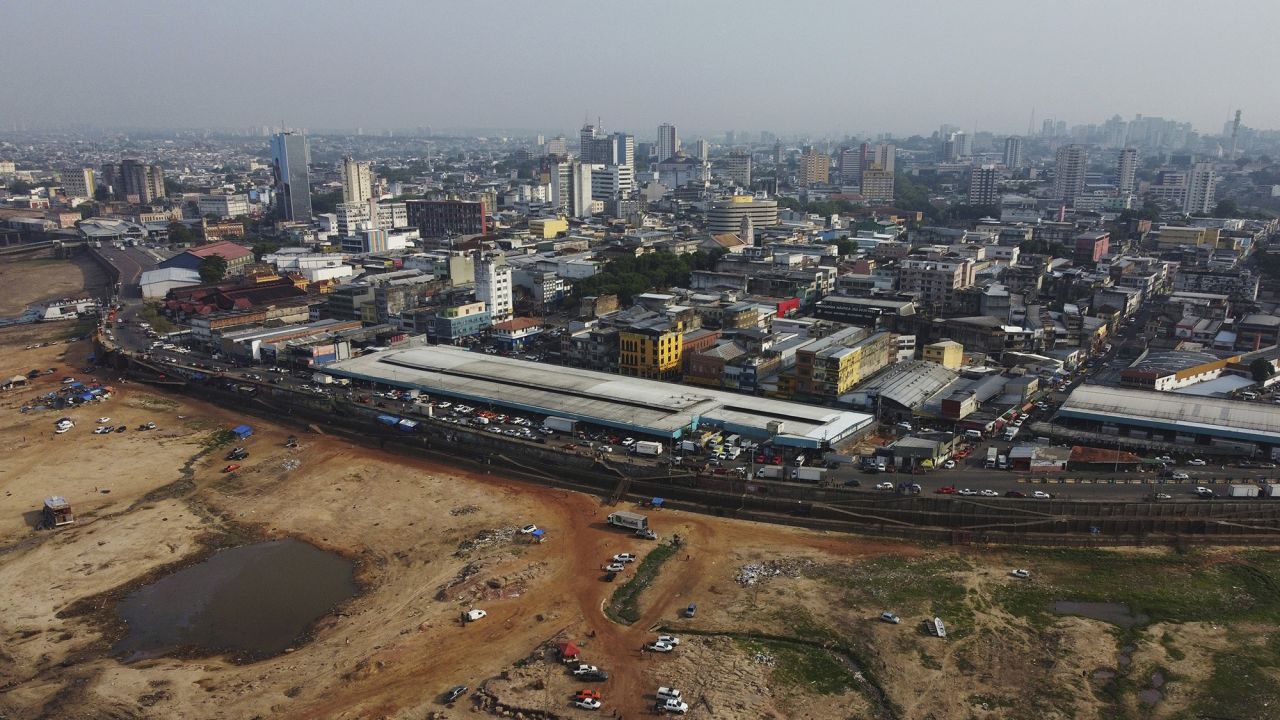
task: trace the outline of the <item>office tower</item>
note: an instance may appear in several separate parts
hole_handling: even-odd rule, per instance
[[[875,147],[873,163],[881,169],[890,173],[893,173],[895,169],[895,159],[896,149],[893,144],[881,143]]]
[[[997,184],[998,174],[995,165],[984,165],[980,167],[975,167],[971,170],[968,194],[968,204],[973,205],[995,205],[998,200]]]
[[[126,159],[118,164],[107,163],[102,166],[104,180],[116,199],[146,204],[165,196],[163,171],[159,166],[147,165],[135,159]]]
[[[560,157],[567,157],[567,140],[563,135],[559,135],[546,141],[545,146],[546,155]]]
[[[95,172],[90,168],[77,168],[77,169],[61,172],[63,191],[68,197],[93,198],[95,193]]]
[[[782,164],[782,146],[780,141],[775,141],[773,149],[773,158],[775,169],[775,175]]]
[[[590,169],[591,195],[592,199],[607,201],[621,199],[630,197],[634,189],[634,170],[633,166],[621,165],[591,164]]]
[[[694,151],[694,156],[704,162],[709,160],[709,144],[705,139],[700,139],[695,142]]]
[[[850,147],[846,147],[841,149],[837,158],[837,170],[840,176],[841,181],[846,183],[853,182],[860,182],[862,169],[861,155],[858,149]]]
[[[367,204],[372,196],[372,179],[371,162],[358,162],[348,156],[343,158],[342,177],[343,201],[347,203]]]
[[[423,238],[462,235],[484,234],[487,230],[487,207],[485,199],[471,200],[451,199],[453,200],[409,200],[405,202],[408,225],[419,229]]]
[[[743,188],[750,188],[752,180],[752,156],[745,152],[732,152],[726,158],[726,166],[725,175],[737,185]]]
[[[1022,150],[1022,138],[1014,136],[1006,138],[1004,149],[1003,163],[1006,168],[1012,170],[1020,169],[1023,163]]]
[[[604,164],[630,167],[634,169],[635,163],[635,141],[632,135],[625,133],[618,132],[607,136],[606,145],[607,154],[604,160]]]
[[[1073,201],[1075,197],[1083,192],[1087,166],[1087,154],[1086,149],[1083,145],[1075,144],[1069,144],[1060,148],[1056,154],[1056,170],[1054,182],[1054,196],[1068,202]]]
[[[1054,130],[1054,121],[1051,119],[1045,119],[1042,124],[1041,137],[1052,137]]]
[[[309,152],[307,139],[303,133],[287,131],[273,135],[271,141],[277,217],[287,221],[310,222],[312,215],[312,210],[309,185]]]
[[[676,126],[672,124],[664,123],[657,128],[657,161],[662,162],[675,155],[680,148],[680,144]]]
[[[870,205],[884,205],[892,203],[894,199],[894,173],[874,165],[862,173],[860,192],[865,202]]]
[[[972,157],[973,153],[972,146],[973,137],[963,132],[957,132],[952,135],[952,140],[955,146],[956,159],[963,159]]]
[[[476,300],[484,303],[491,316],[492,322],[500,322],[511,319],[513,312],[512,267],[505,262],[505,258],[501,256],[495,257],[489,256],[477,263],[475,268]]]
[[[605,162],[596,144],[596,140],[600,138],[600,134],[597,127],[588,123],[583,126],[580,131],[579,152],[579,158],[581,162],[589,164]]]
[[[1063,137],[1067,136],[1067,123],[1061,120],[1055,121],[1054,130],[1054,137]]]
[[[1137,148],[1127,147],[1118,151],[1117,158],[1117,189],[1122,196],[1134,193],[1138,158]]]
[[[1189,174],[1186,199],[1183,211],[1192,214],[1207,214],[1213,211],[1215,203],[1216,182],[1217,178],[1211,163],[1196,163]]]
[[[557,164],[551,174],[552,204],[558,207],[563,213],[572,217],[588,217],[591,213],[592,191],[592,165],[574,161],[565,161]]]
[[[805,186],[829,182],[830,157],[810,146],[806,148],[801,157],[800,170],[800,184]]]

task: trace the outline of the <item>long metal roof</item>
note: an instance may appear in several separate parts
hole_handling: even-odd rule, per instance
[[[765,436],[772,421],[780,421],[784,426],[776,438],[778,443],[814,447],[838,441],[871,424],[873,418],[867,414],[585,370],[488,355],[449,346],[432,346],[383,351],[326,366],[325,373],[419,390],[472,402],[573,419],[675,439],[697,420],[706,420],[735,430]]]
[[[1093,385],[1081,385],[1074,390],[1057,413],[1064,417],[1172,430],[1188,434],[1196,434],[1266,443],[1280,443],[1280,406],[1207,397],[1189,397],[1183,394]]]

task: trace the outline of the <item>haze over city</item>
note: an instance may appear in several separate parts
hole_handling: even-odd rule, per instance
[[[5,14],[5,40],[0,46],[0,129],[46,126],[230,128],[279,124],[316,129],[392,128],[566,130],[599,115],[605,126],[647,133],[666,120],[693,134],[738,129],[839,136],[848,133],[928,134],[944,123],[998,133],[1025,133],[1033,116],[1082,123],[1138,114],[1175,117],[1216,133],[1238,107],[1251,127],[1268,128],[1280,113],[1280,96],[1259,82],[1258,73],[1280,65],[1280,46],[1269,36],[1280,20],[1280,4],[1256,2],[1073,2],[1050,5],[1013,1],[864,3],[681,2],[476,4],[432,2],[231,2],[214,3],[112,2],[82,4],[70,12],[58,4],[34,3]]]

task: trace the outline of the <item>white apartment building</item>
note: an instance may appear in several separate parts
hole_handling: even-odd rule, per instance
[[[348,156],[343,158],[342,171],[343,203],[369,203],[372,196],[372,175],[371,162],[359,162]]]
[[[250,206],[246,195],[234,195],[213,194],[209,195],[202,195],[197,201],[198,210],[201,216],[213,215],[219,218],[232,218],[249,214]]]
[[[506,263],[505,258],[498,256],[485,258],[475,268],[476,298],[477,302],[483,302],[494,323],[511,319],[513,311],[512,267]]]
[[[593,164],[591,168],[591,198],[598,200],[610,200],[630,197],[634,189],[634,171],[633,167],[622,165],[613,165]]]
[[[968,258],[957,260],[932,260],[913,258],[904,258],[899,266],[898,285],[901,292],[918,293],[922,302],[942,309],[954,304],[957,291],[972,286],[975,280],[975,262]]]

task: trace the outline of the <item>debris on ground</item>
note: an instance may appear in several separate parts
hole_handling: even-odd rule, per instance
[[[773,655],[762,652],[756,652],[752,657],[752,659],[755,663],[771,667],[775,665],[775,659]]]
[[[736,580],[740,585],[749,586],[770,578],[779,577],[799,578],[804,575],[804,571],[813,568],[816,564],[813,560],[804,559],[788,558],[744,565],[739,570],[736,576]]]
[[[295,459],[288,459],[283,463],[283,467],[284,471],[291,471],[297,469],[300,465],[300,461]]]
[[[470,538],[461,542],[454,554],[458,557],[465,557],[473,551],[480,548],[509,542],[516,536],[518,529],[514,527],[486,529],[480,531]]]
[[[478,511],[480,507],[473,505],[464,505],[452,508],[448,513],[452,516],[460,516],[474,513]]]

